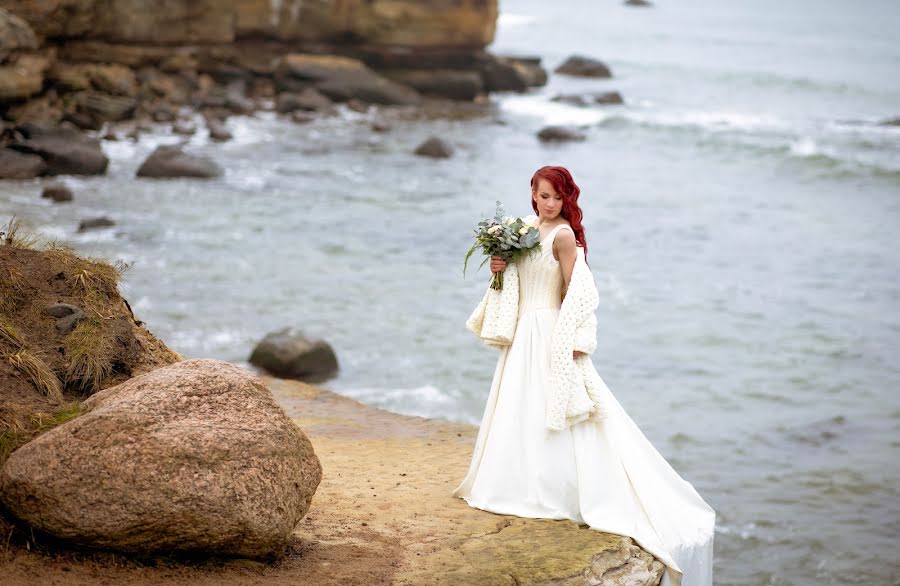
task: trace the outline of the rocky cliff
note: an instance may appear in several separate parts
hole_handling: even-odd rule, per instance
[[[166,0],[158,3],[141,0],[6,0],[3,7],[30,23],[40,38],[57,41],[74,39],[103,41],[112,43],[168,45],[227,43],[248,38],[263,38],[281,41],[370,44],[389,46],[483,48],[493,40],[497,11],[497,0],[335,0],[329,1],[287,0]]]

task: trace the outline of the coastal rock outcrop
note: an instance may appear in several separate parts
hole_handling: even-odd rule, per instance
[[[342,102],[355,98],[372,103],[391,105],[406,105],[415,104],[420,101],[420,96],[412,89],[392,81],[376,73],[359,60],[340,56],[304,54],[291,54],[283,57],[276,70],[275,84],[278,89],[285,91],[302,91],[312,86],[332,100]]]
[[[163,11],[156,4],[137,0],[5,0],[4,6],[30,23],[41,38],[86,38],[122,43],[174,44],[225,43],[248,37],[276,39],[282,41],[329,42],[344,40],[383,45],[485,47],[494,37],[498,7],[496,0],[449,2],[441,0],[344,0],[336,5],[329,2],[307,2],[300,0],[168,0]]]
[[[106,172],[109,160],[103,152],[99,140],[85,135],[72,128],[47,126],[29,123],[25,123],[14,128],[19,137],[12,141],[7,147],[23,153],[40,156],[45,163],[44,174],[51,175],[71,174],[76,175],[100,175]]]
[[[193,359],[160,368],[92,395],[82,406],[87,412],[15,450],[0,471],[0,500],[9,512],[45,533],[83,545],[140,553],[175,551],[262,558],[280,555],[299,520],[306,514],[322,475],[321,465],[304,433],[286,416],[264,384],[250,372],[232,363],[211,359]]]
[[[43,174],[46,170],[46,165],[41,157],[31,154],[21,153],[12,149],[0,149],[0,179],[30,179]]]

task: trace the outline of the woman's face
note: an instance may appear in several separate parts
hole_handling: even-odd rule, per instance
[[[533,194],[533,199],[536,203],[539,216],[544,220],[552,220],[562,212],[563,197],[556,192],[550,182],[543,178],[539,178],[536,191]]]

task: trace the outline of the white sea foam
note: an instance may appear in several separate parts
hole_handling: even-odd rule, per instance
[[[796,156],[805,157],[815,156],[820,153],[816,143],[812,138],[807,137],[803,137],[790,144],[790,153]]]
[[[790,126],[788,122],[771,116],[738,112],[712,111],[654,112],[650,111],[632,111],[622,114],[625,118],[638,123],[670,127],[696,127],[714,131],[726,130],[730,131],[735,130],[748,132],[785,130]]]
[[[542,96],[507,96],[500,100],[501,109],[514,114],[538,118],[547,124],[559,125],[568,124],[597,124],[609,118],[610,114],[600,110],[574,106],[563,103],[553,102]]]
[[[536,21],[534,16],[510,13],[502,13],[498,16],[497,23],[497,27],[510,28],[526,25]]]
[[[427,417],[433,417],[439,413],[446,413],[457,417],[459,413],[459,403],[457,399],[435,386],[427,384],[419,387],[407,388],[356,387],[336,390],[340,393],[352,397],[365,403],[378,406],[400,414]]]

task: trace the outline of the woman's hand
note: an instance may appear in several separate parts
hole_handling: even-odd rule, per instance
[[[577,359],[579,356],[584,355],[585,355],[585,353],[580,351],[573,351],[573,359]]]
[[[503,258],[499,256],[491,256],[490,268],[493,273],[501,272],[506,269],[507,263]]]

